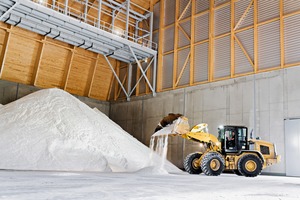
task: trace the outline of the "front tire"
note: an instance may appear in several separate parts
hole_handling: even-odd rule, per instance
[[[225,166],[225,161],[223,157],[219,153],[215,152],[210,152],[206,154],[205,154],[202,160],[201,164],[201,168],[204,173],[209,176],[216,176],[220,175],[223,171]]]
[[[184,163],[184,169],[190,174],[198,174],[202,173],[202,170],[201,169],[199,160],[202,155],[203,154],[197,153],[192,153],[190,154],[185,158]]]
[[[261,173],[263,164],[261,159],[257,156],[252,154],[247,154],[240,158],[240,159],[238,162],[238,170],[243,176],[250,177],[255,177]]]

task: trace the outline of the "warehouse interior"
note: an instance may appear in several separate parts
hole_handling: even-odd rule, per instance
[[[248,131],[254,136],[276,144],[276,150],[281,156],[281,161],[277,164],[262,170],[262,174],[277,177],[300,177],[299,161],[300,151],[300,90],[299,86],[300,64],[300,1],[282,0],[269,1],[265,0],[0,0],[0,105],[0,109],[28,95],[46,89],[57,88],[71,94],[91,108],[96,108],[140,142],[148,147],[155,128],[162,118],[170,113],[179,113],[187,117],[191,126],[207,122],[209,133],[217,136],[220,125],[236,125],[248,127]],[[168,145],[167,160],[178,168],[183,170],[185,157],[199,149],[199,143],[179,137],[168,137]],[[290,198],[298,198],[300,194],[296,193]],[[21,175],[25,181],[29,173]],[[209,180],[205,177],[207,181],[218,181],[218,178]],[[226,173],[223,181],[228,181]],[[215,196],[217,200],[223,196]],[[141,198],[136,196],[131,199]],[[105,199],[114,198],[110,196]],[[30,196],[36,198],[40,196]]]

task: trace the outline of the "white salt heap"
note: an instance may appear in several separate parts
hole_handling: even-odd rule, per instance
[[[45,89],[31,94],[16,101],[1,107],[0,112],[0,169],[37,170],[54,170],[77,171],[100,171],[127,172],[140,171],[144,168],[158,168],[161,164],[159,157],[155,155],[154,162],[150,165],[149,159],[150,149],[131,136],[120,127],[99,111],[92,109],[71,95],[59,89]],[[164,168],[169,172],[177,172],[180,170],[167,161]]]

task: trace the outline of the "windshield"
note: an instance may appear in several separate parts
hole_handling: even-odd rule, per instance
[[[224,134],[225,136],[224,132],[224,129],[218,129],[218,139],[219,141],[224,140]]]

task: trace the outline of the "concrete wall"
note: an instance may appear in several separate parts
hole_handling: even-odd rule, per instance
[[[204,122],[209,124],[209,131],[217,136],[217,127],[223,124],[240,125],[244,125],[248,127],[250,132],[254,128],[254,137],[258,136],[265,140],[276,143],[278,153],[282,155],[282,159],[281,163],[265,170],[264,172],[283,174],[285,173],[284,121],[285,118],[300,118],[300,67],[294,67],[281,70],[223,81],[172,91],[160,93],[155,97],[149,96],[134,98],[129,102],[121,102],[111,103],[110,117],[122,127],[143,143],[149,145],[150,138],[158,122],[170,112],[181,113],[188,117],[190,125],[193,125]],[[170,143],[168,154],[168,159],[178,166],[182,168],[182,161],[185,156],[198,148],[198,144],[183,140],[177,137],[169,139]]]
[[[0,104],[4,105],[16,100],[22,98],[22,97],[39,90],[41,89],[33,86],[32,86],[16,83],[11,82],[2,80],[0,80]],[[78,99],[85,103],[92,108],[96,107],[97,108],[102,112],[108,116],[109,114],[110,103],[108,102],[104,102],[97,100],[92,99],[85,97],[76,96]]]

